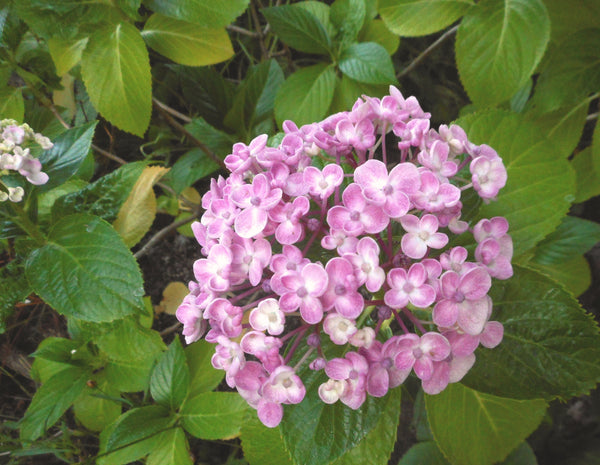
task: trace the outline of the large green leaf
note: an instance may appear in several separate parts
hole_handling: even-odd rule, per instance
[[[173,410],[177,409],[183,402],[188,392],[190,380],[190,372],[187,364],[185,355],[179,339],[175,338],[168,350],[163,353],[153,371],[150,382],[150,391],[154,400],[158,403],[166,406]]]
[[[363,405],[358,410],[353,410],[339,402],[332,405],[325,404],[318,395],[318,387],[328,379],[323,372],[311,372],[307,369],[301,374],[307,393],[301,404],[286,406],[283,420],[280,425],[286,445],[295,463],[306,465],[318,465],[336,460],[355,447],[377,426],[379,418],[385,410],[386,398],[374,398],[369,396]]]
[[[536,247],[533,261],[543,265],[558,265],[586,252],[598,242],[600,242],[600,224],[579,218],[568,216],[563,219],[559,226],[541,242]]]
[[[47,173],[49,177],[48,182],[40,187],[39,189],[48,190],[61,184],[75,174],[88,154],[92,141],[97,120],[85,125],[73,128],[64,132],[53,141],[54,145],[52,148],[43,152],[39,159],[43,167],[43,171]]]
[[[557,397],[563,399],[587,393],[600,379],[600,337],[597,326],[592,317],[583,311],[573,296],[550,279],[535,271],[515,266],[515,275],[509,281],[495,282],[490,293],[494,303],[493,319],[501,322],[504,327],[504,338],[499,346],[491,350],[482,348],[476,352],[477,362],[463,380],[464,384],[480,391],[500,396],[521,399],[543,398],[549,400]]]
[[[385,48],[379,44],[372,42],[364,42],[351,45],[342,52],[339,63],[340,70],[347,76],[359,82],[370,84],[394,84],[396,80],[393,64]]]
[[[244,453],[244,457],[250,465],[295,465],[286,449],[280,428],[269,428],[262,424],[258,418],[255,411],[251,410],[248,414],[242,426],[241,433],[242,448]]]
[[[109,121],[121,129],[142,137],[149,124],[151,113],[151,78],[148,52],[139,31],[131,24],[127,22],[100,28],[91,36],[82,57],[82,76],[89,96],[95,108]]]
[[[559,44],[570,34],[577,31],[593,27],[600,27],[600,4],[595,0],[570,0],[567,2],[563,0],[544,0],[544,4],[546,5],[552,25],[551,30],[551,40],[557,44]]]
[[[543,55],[549,40],[550,23],[546,9],[541,0],[483,0],[467,12],[458,30],[456,41],[456,60],[462,82],[472,101],[479,106],[495,105],[509,99],[524,85],[534,71]]]
[[[346,75],[342,75],[341,79],[336,80],[336,84],[334,94],[329,112],[333,113],[350,110],[358,98],[362,97],[362,95],[367,95],[380,98],[388,94],[390,87],[383,85],[375,85],[362,83],[350,78]]]
[[[579,296],[585,292],[591,285],[591,272],[589,264],[583,255],[580,255],[563,262],[558,265],[544,265],[534,262],[529,262],[527,266],[544,274],[557,282],[571,292],[573,296]]]
[[[0,334],[6,330],[5,324],[7,319],[13,312],[16,304],[24,300],[31,292],[31,287],[26,278],[23,272],[23,265],[14,261],[0,268]]]
[[[321,63],[312,66],[300,69],[290,76],[280,87],[275,100],[275,114],[276,120],[280,126],[286,119],[293,120],[298,126],[322,120],[325,116],[333,98],[335,83],[335,70],[331,64]]]
[[[102,322],[109,321],[139,312],[143,305],[141,298],[144,294],[142,277],[138,266],[131,253],[111,226],[100,218],[85,214],[75,214],[62,219],[50,231],[48,243],[31,254],[26,263],[26,275],[35,292],[59,313],[89,321]]]
[[[491,465],[502,460],[528,436],[535,430],[544,416],[547,406],[545,400],[518,400],[493,396],[470,389],[460,384],[452,384],[439,394],[425,398],[429,422],[436,442],[450,462],[463,465]]]
[[[350,44],[356,41],[359,32],[362,28],[366,17],[366,9],[365,0],[335,0],[330,9],[330,19],[337,31],[337,40],[341,45]]]
[[[0,89],[0,119],[13,119],[19,122],[23,122],[24,114],[24,102],[22,92],[20,88],[6,86]]]
[[[276,7],[262,9],[261,11],[269,23],[273,31],[284,43],[297,50],[308,53],[314,53],[326,55],[330,54],[331,44],[331,40],[327,32],[317,17],[307,10],[296,5],[284,5]]]
[[[57,36],[48,40],[48,48],[55,65],[58,76],[62,76],[69,72],[81,59],[83,51],[87,45],[88,39],[87,37],[82,38],[68,39]]]
[[[393,55],[399,47],[400,40],[398,36],[391,32],[382,20],[378,19],[367,20],[359,35],[359,42],[374,42],[383,46],[390,55]]]
[[[386,403],[380,416],[377,424],[374,429],[370,431],[358,445],[333,462],[332,465],[380,465],[388,462],[396,441],[397,431],[400,418],[401,388],[397,388],[389,392],[385,397]]]
[[[398,465],[450,465],[439,448],[435,441],[427,441],[423,442],[420,442],[412,446],[402,457]]]
[[[218,370],[213,367],[211,362],[211,358],[214,353],[215,346],[203,340],[199,340],[187,347],[184,350],[190,374],[190,380],[189,397],[194,397],[201,393],[210,391],[218,386],[225,374],[223,370]]]
[[[169,184],[177,193],[181,193],[185,189],[193,184],[197,181],[211,174],[220,169],[220,166],[209,157],[204,151],[199,148],[195,148],[187,152],[178,159],[163,180]]]
[[[88,213],[98,216],[110,223],[115,220],[121,207],[128,197],[133,187],[146,166],[145,162],[135,162],[124,165],[118,169],[100,178],[78,191],[65,195],[56,201],[52,209],[53,218],[58,218],[75,213]]]
[[[86,386],[83,392],[73,405],[76,418],[88,429],[92,431],[102,431],[109,424],[116,420],[121,413],[122,404],[115,399],[119,398],[119,390],[111,383],[107,379],[104,373],[100,372],[99,374],[90,376],[95,383],[94,387]],[[108,398],[113,397],[113,399]]]
[[[379,0],[378,7],[379,14],[389,29],[400,36],[418,36],[427,35],[442,30],[460,18],[474,3],[470,0]]]
[[[600,28],[594,28],[575,32],[564,40],[553,53],[538,80],[533,101],[537,107],[545,111],[550,111],[566,105],[573,105],[579,102],[590,93],[600,91]]]
[[[60,371],[45,382],[36,392],[20,425],[20,435],[23,440],[34,441],[56,422],[82,392],[90,373],[81,367],[72,366]]]
[[[600,174],[597,169],[600,168],[600,153],[598,156],[597,167],[594,163],[594,154],[591,146],[575,154],[571,161],[571,165],[576,173],[576,194],[575,203],[583,202],[595,196],[600,195]]]
[[[250,136],[251,130],[254,126],[272,115],[276,94],[284,79],[283,71],[275,60],[271,60],[252,67],[238,89],[232,107],[225,117],[224,122],[228,127],[247,138]]]
[[[226,60],[233,56],[233,48],[225,28],[202,27],[190,22],[172,18],[158,14],[154,14],[147,21],[142,32],[143,37],[149,46],[161,54],[178,63],[190,66],[204,66],[221,62]]]
[[[155,12],[178,19],[192,22],[205,27],[224,27],[235,20],[240,15],[241,15],[249,4],[249,0],[146,0],[144,3]]]
[[[556,228],[567,212],[575,192],[575,176],[570,164],[546,139],[536,126],[526,120],[524,116],[496,110],[470,115],[457,121],[467,133],[471,141],[478,144],[487,144],[494,148],[502,158],[508,173],[507,185],[501,190],[497,200],[481,207],[477,216],[484,218],[503,216],[508,220],[510,226],[509,233],[513,239],[515,257],[524,253]]]
[[[184,430],[178,427],[163,432],[158,438],[155,445],[146,462],[147,465],[193,465],[192,459],[190,455],[188,442]]]
[[[188,397],[180,412],[182,416],[182,426],[193,436],[203,439],[229,439],[238,436],[248,406],[246,402],[239,394],[230,392],[205,392],[193,397]]]

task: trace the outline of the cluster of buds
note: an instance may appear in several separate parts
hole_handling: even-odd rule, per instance
[[[506,182],[506,172],[501,159],[490,146],[470,143],[464,131],[456,125],[430,129],[430,114],[423,112],[414,96],[406,99],[392,86],[388,97],[358,99],[352,110],[300,128],[290,121],[283,123],[284,134],[277,147],[268,146],[266,134],[256,138],[248,145],[237,143],[224,161],[231,174],[211,181],[210,191],[201,199],[205,214],[191,226],[205,256],[194,263],[195,279],[177,312],[187,344],[203,336],[217,347],[211,364],[226,371],[226,381],[256,409],[260,420],[270,428],[280,424],[284,405],[302,402],[306,389],[298,373],[302,364],[324,372],[328,378],[319,388],[319,396],[325,403],[341,402],[357,410],[369,395],[380,398],[414,372],[429,395],[439,393],[450,383],[459,381],[475,362],[474,350],[480,345],[490,349],[502,342],[503,326],[491,319],[492,301],[488,294],[493,280],[511,277],[512,244],[506,219],[497,216],[471,225],[461,219],[461,192],[471,188],[486,202],[494,198]],[[452,234],[476,246],[470,261],[467,248],[449,245]],[[326,356],[330,345],[346,346],[344,358]]]
[[[19,125],[15,120],[5,119],[0,121],[0,175],[10,174],[11,171],[17,172],[33,185],[42,185],[48,181],[48,175],[42,171],[42,166],[39,160],[30,154],[30,148],[35,144],[45,150],[50,149],[53,145],[49,139],[41,134],[35,133],[29,125],[25,124]],[[20,186],[9,186],[0,181],[0,202],[8,200],[15,202],[21,202],[25,190]]]

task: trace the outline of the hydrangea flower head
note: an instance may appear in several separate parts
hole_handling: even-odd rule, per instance
[[[461,193],[470,188],[486,202],[493,200],[507,181],[501,157],[489,146],[470,143],[464,130],[456,125],[431,128],[429,113],[423,111],[414,97],[406,98],[393,86],[383,99],[364,96],[350,110],[300,128],[290,121],[283,123],[284,136],[278,146],[269,146],[266,134],[235,146],[225,160],[230,176],[212,181],[210,191],[201,199],[205,214],[192,227],[204,255],[193,264],[196,281],[190,283],[190,293],[177,311],[188,344],[204,336],[216,345],[213,366],[226,371],[226,381],[254,408],[263,424],[274,428],[284,417],[284,405],[301,403],[306,392],[302,377],[306,369],[323,370],[327,380],[318,387],[319,398],[326,403],[340,402],[357,410],[369,396],[381,397],[414,374],[427,394],[438,394],[450,383],[458,382],[476,362],[475,349],[490,350],[502,342],[503,325],[491,319],[494,305],[488,293],[496,280],[512,277],[512,243],[505,218],[482,218],[472,225],[462,219]],[[477,244],[473,253],[462,247],[448,247],[458,234]],[[345,346],[344,357],[329,356],[333,346]],[[18,142],[22,133],[12,128],[4,138]],[[381,331],[383,324],[392,331]]]

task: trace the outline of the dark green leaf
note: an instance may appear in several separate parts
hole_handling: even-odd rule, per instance
[[[152,373],[150,383],[150,391],[152,396],[157,403],[164,405],[172,410],[177,409],[183,402],[188,392],[190,380],[190,372],[186,360],[183,349],[178,338],[175,338],[167,350],[160,357]]]
[[[369,84],[392,84],[396,83],[394,68],[391,60],[385,48],[378,44],[373,42],[365,42],[352,45],[343,51],[339,63],[340,70],[349,77],[357,81]]]
[[[244,457],[250,465],[293,465],[294,463],[286,449],[280,428],[269,428],[262,424],[258,418],[255,411],[253,410],[248,412],[247,416],[242,426],[241,433],[242,448],[244,453]]]
[[[296,5],[285,5],[276,7],[262,9],[261,11],[269,23],[274,33],[285,43],[291,47],[302,52],[329,55],[331,47],[331,40],[322,24],[311,12]]]
[[[0,334],[6,330],[5,324],[7,319],[13,312],[16,304],[24,300],[32,291],[31,287],[24,274],[23,264],[13,261],[0,268]]]
[[[509,281],[495,282],[490,293],[494,303],[494,311],[491,318],[504,324],[504,339],[498,347],[491,349],[480,348],[476,353],[478,360],[463,380],[464,384],[480,391],[500,396],[521,399],[543,398],[549,400],[555,398],[565,399],[586,393],[600,381],[600,367],[597,362],[600,356],[600,337],[597,326],[592,317],[583,311],[573,296],[550,279],[535,271],[515,266],[515,275]]]
[[[484,0],[479,2],[466,13],[457,32],[456,43],[456,60],[462,82],[472,101],[480,107],[498,104],[511,98],[526,82],[535,70],[543,55],[549,40],[550,32],[550,23],[546,9],[541,0]]]
[[[163,432],[158,438],[155,445],[146,462],[147,465],[193,465],[192,459],[190,455],[188,442],[184,430],[178,427]]]
[[[49,337],[44,339],[36,351],[30,356],[37,358],[68,364],[72,363],[72,356],[81,343],[70,339],[55,337]]]
[[[412,446],[401,459],[397,465],[450,465],[440,450],[435,441],[430,440],[425,442],[420,442]]]
[[[238,88],[231,110],[227,114],[224,121],[225,125],[247,138],[253,126],[271,116],[277,91],[284,80],[283,72],[277,62],[272,59],[251,68],[243,83]]]
[[[571,161],[571,165],[575,171],[576,175],[576,194],[575,203],[583,202],[595,196],[600,195],[600,176],[594,163],[594,154],[591,146],[577,153]],[[599,157],[598,168],[600,168],[600,155]]]
[[[538,465],[536,457],[532,449],[527,442],[524,441],[514,450],[509,455],[502,463],[501,465]]]
[[[109,452],[119,448],[156,435],[164,431],[172,424],[173,420],[168,414],[168,412],[163,406],[155,405],[142,407],[133,409],[120,416],[115,423],[111,433],[107,440],[105,451]]]
[[[450,462],[465,465],[491,465],[505,459],[512,450],[536,429],[544,416],[547,406],[544,400],[518,400],[498,397],[475,391],[457,383],[451,384],[439,394],[425,397],[428,417],[436,443]]]
[[[558,266],[554,265],[541,265],[535,262],[530,262],[526,265],[540,272],[554,280],[572,293],[573,296],[579,296],[585,292],[591,284],[591,272],[589,264],[583,255],[569,259]]]
[[[68,367],[51,377],[38,389],[31,402],[20,425],[20,435],[23,440],[34,441],[38,438],[59,419],[81,393],[89,376],[88,371],[78,367]]]
[[[97,217],[84,214],[78,214],[62,218],[50,231],[48,244],[34,251],[27,261],[25,269],[27,277],[35,292],[58,312],[67,316],[97,322],[110,321],[130,314],[139,312],[142,307],[143,283],[139,268],[135,260],[116,232],[109,224]]]
[[[362,28],[365,20],[366,12],[365,0],[337,0],[331,5],[330,14],[330,20],[338,32],[337,37],[338,41],[342,44],[349,44],[355,42],[359,32]]]
[[[595,0],[570,0],[566,2],[563,0],[544,0],[552,24],[551,31],[551,40],[556,44],[560,44],[569,35],[576,31],[594,27],[600,27],[600,4]]]
[[[378,11],[389,29],[400,36],[419,36],[431,34],[440,31],[453,23],[463,15],[474,3],[470,0],[379,0]]]
[[[183,428],[194,436],[203,439],[229,439],[238,436],[248,405],[238,393],[226,392],[205,392],[193,397],[188,397],[181,410]]]
[[[148,52],[139,32],[132,24],[125,22],[117,25],[110,25],[100,28],[91,36],[82,57],[82,76],[89,96],[94,106],[105,118],[118,127],[141,137],[147,129],[151,114],[151,78]]]
[[[211,359],[215,349],[214,345],[203,340],[199,340],[188,346],[184,350],[190,374],[190,386],[189,397],[195,397],[201,393],[210,391],[218,386],[225,374],[223,370],[217,370],[212,366]]]
[[[275,102],[275,117],[280,126],[287,119],[292,120],[299,126],[318,121],[324,118],[333,98],[335,83],[335,71],[332,65],[325,63],[319,64],[300,69],[290,76],[280,87]]]
[[[47,183],[39,187],[39,189],[48,190],[61,184],[75,174],[90,150],[95,128],[97,121],[85,125],[67,130],[59,136],[53,141],[54,145],[52,148],[43,152],[39,159],[43,167],[43,171],[48,174],[49,178]]]
[[[177,193],[181,193],[185,189],[197,181],[217,171],[220,167],[205,152],[198,148],[186,152],[181,158],[180,157],[163,180],[169,184]]]
[[[23,122],[24,114],[24,104],[22,92],[20,88],[6,86],[0,89],[0,119],[13,119],[20,123]]]
[[[85,386],[83,394],[74,402],[74,411],[76,417],[88,430],[100,432],[121,415],[122,403],[107,397],[119,398],[119,390],[111,383],[106,378],[105,373],[101,372],[98,374],[92,374],[91,379],[96,383],[94,387]]]
[[[578,31],[567,37],[558,47],[551,56],[547,65],[537,81],[533,102],[540,109],[544,111],[550,111],[563,106],[571,106],[576,104],[589,94],[600,90],[600,28]]]
[[[195,23],[205,27],[224,27],[235,20],[240,15],[241,15],[249,4],[249,0],[146,0],[144,3],[151,9],[156,12],[178,19]]]
[[[78,191],[59,198],[53,206],[52,213],[56,219],[73,213],[89,213],[100,217],[108,222],[114,221],[117,217],[119,211],[145,167],[147,163],[141,162],[136,162],[124,165],[118,169],[102,177]]]
[[[334,113],[344,111],[349,111],[357,100],[359,98],[363,95],[368,95],[372,97],[382,97],[388,94],[388,86],[382,85],[374,85],[362,83],[352,79],[345,75],[342,75],[341,79],[336,80],[336,83],[333,100],[329,110],[330,113]]]
[[[558,265],[586,252],[598,242],[600,242],[600,224],[579,218],[566,216],[556,230],[548,235],[544,240],[539,243],[535,250],[533,261],[543,265]]]
[[[468,134],[470,141],[479,144],[487,144],[494,148],[502,158],[508,173],[507,185],[499,193],[498,200],[482,206],[478,212],[478,218],[506,217],[510,226],[509,233],[512,237],[514,246],[514,255],[518,256],[530,249],[538,242],[555,229],[567,212],[574,197],[575,189],[574,173],[566,159],[546,139],[536,126],[526,120],[524,116],[496,110],[473,114],[457,121]]]

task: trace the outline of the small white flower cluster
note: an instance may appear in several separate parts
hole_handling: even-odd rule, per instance
[[[30,148],[33,142],[45,150],[52,148],[53,144],[48,138],[39,133],[35,133],[29,125],[25,124],[19,125],[17,121],[10,119],[0,120],[0,176],[15,171],[25,177],[31,184],[38,185],[45,184],[49,179],[47,174],[43,172],[41,162],[30,153]],[[0,180],[0,203],[9,200],[13,202],[20,202],[24,195],[24,190],[21,186],[13,187],[8,186]]]

